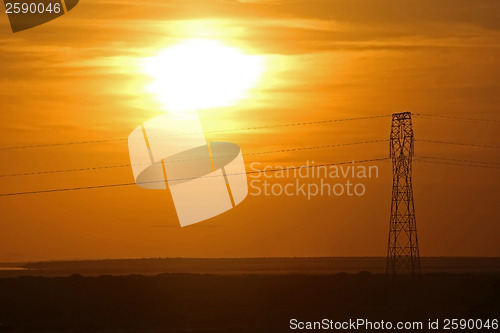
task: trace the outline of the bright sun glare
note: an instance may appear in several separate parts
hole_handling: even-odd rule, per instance
[[[155,95],[166,110],[179,114],[195,110],[232,105],[241,99],[246,98],[249,89],[256,85],[265,69],[264,61],[262,56],[245,54],[236,48],[226,46],[215,40],[193,39],[163,50],[156,56],[144,59],[142,63],[142,70],[152,78],[153,82],[147,87],[147,91]]]

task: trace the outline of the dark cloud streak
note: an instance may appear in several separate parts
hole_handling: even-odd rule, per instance
[[[211,18],[274,19],[286,18],[311,19],[346,22],[364,25],[393,25],[418,25],[424,23],[431,23],[468,24],[491,30],[500,30],[500,2],[493,0],[442,0],[438,1],[430,0],[381,0],[377,1],[367,0],[314,0],[292,1],[250,1],[252,2],[209,0],[174,0],[167,3],[159,4],[155,1],[119,2],[102,2],[94,4],[90,3],[86,6],[94,6],[89,12],[95,17],[120,18],[124,15],[144,19],[173,20]]]

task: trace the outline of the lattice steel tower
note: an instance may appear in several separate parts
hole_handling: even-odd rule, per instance
[[[414,139],[412,125],[411,112],[393,114],[390,139],[390,155],[392,159],[393,177],[392,198],[388,247],[386,272],[393,275],[400,273],[420,274],[420,262],[417,233],[412,186],[412,160],[414,152]]]

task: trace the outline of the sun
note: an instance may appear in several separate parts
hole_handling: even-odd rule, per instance
[[[144,58],[141,63],[142,71],[152,78],[152,83],[147,86],[147,91],[155,95],[166,111],[183,114],[202,109],[234,105],[238,101],[248,97],[249,90],[257,84],[265,69],[265,62],[263,56],[246,54],[236,48],[224,45],[220,41],[203,39],[191,39],[160,51],[156,56]]]

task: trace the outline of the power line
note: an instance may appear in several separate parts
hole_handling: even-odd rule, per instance
[[[141,184],[148,184],[152,183],[165,182],[163,178],[162,180],[136,183],[125,183],[113,184],[99,185],[80,187],[57,189],[44,190],[21,192],[13,192],[0,194],[0,197],[15,196],[34,194],[38,194],[60,192],[85,190],[107,188],[123,187]],[[374,159],[369,159],[346,162],[331,163],[312,165],[308,165],[296,167],[291,167],[253,171],[243,173],[229,174],[227,176],[243,175],[244,174],[257,174],[272,172],[294,170],[302,168],[312,168],[350,164],[357,164],[369,162],[383,162],[389,160],[389,158],[376,158]],[[420,162],[438,164],[454,165],[459,166],[488,168],[499,169],[500,167],[493,166],[481,165],[435,161],[428,161],[427,158],[431,159],[434,157],[418,156],[415,161]],[[198,179],[194,177],[186,178],[172,179],[169,181],[184,181]],[[205,178],[220,177],[220,175],[216,175],[214,176],[209,176],[197,177],[200,178]],[[469,161],[476,163],[487,163],[489,162]],[[456,160],[454,159],[446,159],[449,160]],[[444,159],[443,157],[438,159]],[[499,164],[498,162],[493,164]]]
[[[119,165],[113,165],[90,167],[56,170],[42,171],[38,171],[22,173],[4,174],[0,174],[0,178],[10,177],[40,175],[63,173],[109,169],[129,167],[133,165],[127,164],[121,164]],[[304,147],[302,147],[258,152],[244,153],[245,156],[258,155],[277,153],[312,150],[357,145],[375,143],[388,142],[388,140],[372,140],[368,141],[363,141],[359,142],[335,144]],[[499,146],[495,146],[454,142],[430,140],[414,140],[417,141],[442,144],[446,144],[490,148],[500,148]],[[195,159],[183,159],[166,161],[168,163],[182,162],[205,159],[203,158],[197,158]],[[493,163],[476,161],[467,160],[454,160],[456,161],[476,163],[497,164]],[[419,156],[423,158],[442,159],[446,160],[446,158],[429,157],[425,156]],[[132,166],[140,165],[139,163]],[[452,158],[447,160],[453,160]]]
[[[306,122],[300,122],[284,124],[280,124],[261,126],[231,129],[213,130],[204,131],[205,134],[214,133],[236,132],[245,131],[250,131],[264,129],[299,126],[314,125],[318,125],[338,122],[371,119],[390,117],[390,113],[385,115],[379,115],[359,117],[347,118],[331,119]],[[89,140],[81,141],[77,141],[61,143],[38,144],[17,146],[8,146],[0,147],[0,151],[5,150],[25,149],[34,148],[43,148],[64,146],[71,145],[76,145],[101,143],[125,141],[129,138],[116,138],[112,139]],[[201,133],[199,132],[192,132],[188,133],[173,135],[160,136],[162,137],[181,136]]]
[[[472,160],[463,159],[445,158],[441,157],[425,156],[419,155],[415,157],[417,157],[421,159],[432,159],[443,160],[459,162],[473,163],[491,165],[500,165],[500,163],[496,162],[491,162]]]
[[[42,148],[55,147],[73,145],[89,144],[98,143],[102,143],[122,141],[128,140],[125,138],[116,138],[114,139],[91,140],[83,141],[79,141],[60,143],[37,144],[32,145],[14,146],[6,146],[0,147],[0,151],[3,150],[14,150],[19,149],[38,148]]]
[[[133,165],[127,164],[121,164],[119,165],[115,165],[103,166],[80,168],[58,170],[40,171],[23,173],[7,174],[0,175],[0,178],[10,177],[25,176],[52,174],[73,172],[88,171],[107,169],[121,168],[126,167],[130,167]],[[335,144],[317,146],[303,147],[284,149],[269,151],[256,152],[248,153],[244,153],[245,156],[256,155],[268,154],[275,153],[280,153],[309,150],[322,149],[347,146],[366,144],[383,142],[387,142],[389,140],[372,140],[370,141],[366,141],[349,143]],[[173,160],[166,160],[167,163],[183,162],[196,160],[211,159],[208,157],[206,158],[185,159]],[[146,165],[150,165],[148,164],[135,164],[132,166]]]
[[[40,190],[36,191],[18,192],[6,193],[0,194],[0,197],[14,196],[49,193],[59,192],[74,191],[96,189],[108,188],[123,187],[142,184],[149,184],[161,182],[166,182],[163,178],[162,180],[145,182],[113,184],[79,187],[58,189]],[[263,173],[293,170],[302,169],[300,168],[308,169],[320,167],[344,165],[347,164],[357,164],[361,163],[383,161],[388,160],[388,158],[376,158],[374,159],[369,159],[347,162],[329,163],[313,165],[295,166],[290,167],[261,170],[241,173],[228,174],[225,176],[230,176],[254,174],[261,174]],[[203,178],[224,177],[221,175],[213,175],[211,176],[193,177],[174,179],[169,179],[169,181],[185,181]]]
[[[265,126],[250,127],[237,129],[219,130],[206,131],[203,133],[220,133],[224,132],[245,131],[264,129],[284,127],[288,127],[310,125],[318,125],[338,122],[360,120],[382,118],[392,116],[389,114],[385,114],[383,115],[366,116],[360,117],[344,118],[330,119],[317,121],[303,122],[290,123],[286,124],[281,124]]]
[[[70,169],[56,170],[42,171],[22,173],[6,174],[4,174],[0,175],[0,178],[12,177],[23,176],[42,175],[47,174],[66,173],[71,172],[87,171],[91,171],[105,169],[111,169],[118,168],[129,167],[132,165],[128,164],[124,164],[120,165],[100,166],[96,167],[78,168]]]
[[[419,159],[414,161],[420,162],[437,164],[441,164],[458,166],[473,167],[485,168],[496,169],[500,169],[500,166],[493,166],[481,165],[473,164],[455,163],[451,162],[435,161],[431,161],[423,159]]]
[[[488,123],[499,124],[500,120],[486,119],[475,118],[459,117],[454,116],[442,115],[423,113],[413,113],[414,116],[430,118],[439,118],[452,120],[465,121],[485,122]]]
[[[420,140],[415,139],[415,141],[432,143],[443,144],[455,145],[468,146],[486,148],[492,148],[496,149],[500,148],[500,146],[487,145],[479,144],[464,143],[456,142],[445,141],[431,140],[426,140],[418,139]]]
[[[249,127],[232,129],[212,130],[204,131],[204,133],[218,133],[235,132],[259,130],[264,129],[290,127],[312,125],[317,125],[333,123],[337,122],[350,121],[391,117],[391,114],[379,115],[347,118],[329,119],[316,121],[291,123]],[[68,142],[54,143],[38,144],[14,146],[8,146],[0,147],[0,151],[22,149],[59,147],[62,146],[77,145],[103,143],[126,141],[129,138],[114,138],[110,139],[86,140]],[[487,122],[498,124],[500,121],[496,120],[473,118],[458,117],[423,113],[415,113],[412,115],[423,117],[441,118],[445,119]],[[199,131],[179,134],[162,136],[159,137],[167,137],[188,135],[201,133]]]

